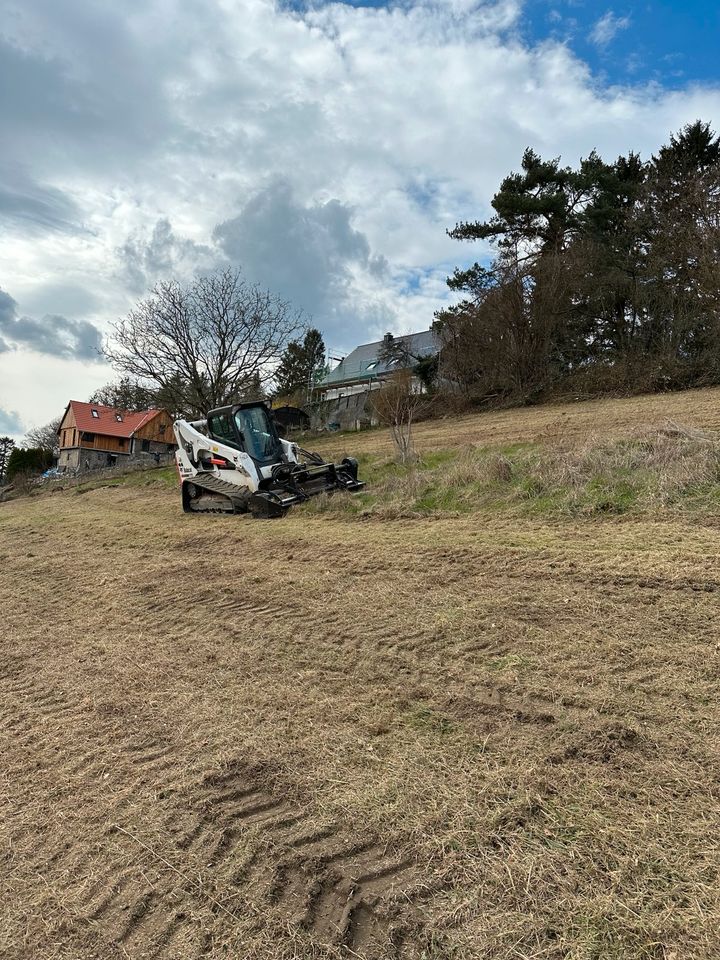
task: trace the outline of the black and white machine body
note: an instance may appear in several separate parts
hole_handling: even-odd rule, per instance
[[[280,437],[268,406],[263,402],[256,401],[231,405],[211,410],[204,420],[193,421],[179,420],[173,424],[178,447],[176,458],[181,487],[183,509],[187,512],[249,512],[259,517],[278,517],[284,515],[289,508],[317,494],[339,490],[358,491],[365,485],[357,479],[357,461],[347,457],[337,464],[325,462],[319,455],[305,451],[292,441]]]

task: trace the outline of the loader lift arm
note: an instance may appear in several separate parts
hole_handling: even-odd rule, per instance
[[[179,420],[173,425],[178,447],[176,458],[184,512],[250,512],[256,517],[282,517],[290,507],[320,493],[339,490],[358,491],[365,485],[357,479],[357,461],[347,457],[338,464],[325,462],[318,454],[309,453],[291,442],[280,437],[267,407],[263,402],[235,404],[211,410],[205,419],[191,422]]]

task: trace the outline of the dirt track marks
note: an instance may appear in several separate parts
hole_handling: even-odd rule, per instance
[[[165,852],[154,857],[134,839],[132,819],[144,819],[143,800],[160,785],[167,787],[179,772],[176,751],[171,743],[148,733],[124,733],[100,717],[90,701],[76,701],[22,674],[22,665],[15,662],[0,670],[0,717],[0,739],[3,754],[14,785],[30,784],[34,803],[8,822],[14,845],[22,859],[23,867],[57,888],[81,935],[81,941],[89,940],[100,953],[91,955],[174,959],[204,956],[197,923],[191,920],[183,878],[166,866]],[[74,816],[58,823],[49,814],[53,800],[70,797],[74,798]],[[125,822],[132,829],[114,826]]]
[[[232,884],[255,890],[279,918],[308,932],[317,943],[347,947],[364,957],[384,952],[399,905],[397,895],[401,890],[405,895],[417,877],[416,867],[370,839],[361,838],[341,824],[309,825],[307,814],[295,802],[289,802],[260,785],[252,786],[253,772],[241,766],[219,777],[210,775],[198,788],[196,801],[202,812],[201,819],[181,843],[207,845],[210,865],[216,866],[233,858],[235,846],[252,827],[258,842],[233,875]]]
[[[241,616],[244,622],[252,623],[258,620],[266,622],[269,616],[287,615],[293,611],[295,605],[284,598],[276,602],[267,596],[264,583],[259,585],[254,596],[252,583],[249,590],[240,583],[236,586],[228,586],[226,579],[206,572],[205,583],[198,584],[186,564],[178,564],[175,568],[175,577],[160,594],[154,584],[138,583],[136,595],[138,610],[144,609],[151,617],[167,611],[168,605],[179,604],[185,609],[184,619],[201,619],[206,616],[216,617],[220,610],[224,619],[235,614]],[[187,586],[189,580],[193,581],[191,606],[187,604],[188,591]]]
[[[232,940],[238,915],[254,915],[257,922],[297,931],[310,944],[348,948],[357,956],[371,958],[398,954],[402,922],[420,885],[416,865],[351,825],[322,821],[280,791],[264,769],[240,761],[217,773],[197,768],[188,781],[188,768],[179,746],[150,732],[124,731],[116,716],[99,713],[91,700],[78,700],[45,686],[17,661],[0,670],[0,742],[15,784],[32,785],[38,806],[29,808],[11,824],[13,839],[26,867],[63,892],[79,930],[102,945],[103,955],[174,960],[209,956],[216,942]],[[54,797],[75,797],[75,817],[58,825],[46,816]]]

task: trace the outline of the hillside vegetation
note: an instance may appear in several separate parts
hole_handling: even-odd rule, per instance
[[[718,722],[718,436],[720,390],[691,393],[490,413],[417,425],[418,463],[407,471],[393,465],[385,432],[326,437],[318,445],[326,455],[359,452],[368,486],[360,497],[314,502],[273,523],[229,516],[183,516],[172,474],[166,472],[0,504],[0,603],[6,615],[0,658],[0,745],[6,779],[0,796],[1,956],[74,959],[207,958],[421,960],[535,960],[701,960],[720,954],[719,870],[712,829],[720,816]]]
[[[714,389],[673,395],[543,406],[422,422],[413,429],[417,460],[408,466],[397,463],[388,434],[378,431],[313,443],[328,457],[341,445],[344,454],[357,454],[363,475],[371,479],[366,492],[354,498],[324,498],[312,503],[315,511],[388,518],[500,512],[520,516],[590,516],[600,514],[639,514],[675,512],[715,515],[720,507],[720,391]]]
[[[536,399],[576,390],[596,394],[616,390],[661,389],[717,384],[720,323],[717,292],[720,285],[719,250],[720,140],[707,123],[697,120],[676,133],[646,162],[633,151],[608,164],[594,150],[575,167],[562,166],[559,158],[544,160],[531,147],[524,151],[519,170],[504,177],[491,202],[494,213],[489,220],[458,222],[448,235],[465,243],[490,242],[496,254],[490,263],[465,263],[448,278],[448,287],[464,299],[436,313],[436,327],[444,341],[439,370],[473,396]]]

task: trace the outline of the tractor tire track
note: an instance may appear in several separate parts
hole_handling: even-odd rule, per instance
[[[338,822],[320,823],[292,797],[283,794],[262,768],[240,761],[220,773],[203,771],[198,759],[188,788],[188,767],[181,748],[166,736],[156,737],[149,728],[125,730],[114,717],[96,709],[91,699],[75,698],[16,667],[0,673],[0,745],[17,790],[34,786],[40,768],[48,789],[11,827],[14,841],[27,867],[64,891],[77,924],[105,944],[109,955],[167,960],[207,956],[212,950],[206,935],[209,927],[215,939],[231,936],[237,920],[249,910],[260,922],[292,927],[318,947],[346,948],[367,959],[387,956],[394,927],[407,907],[420,873],[413,862]],[[75,812],[60,826],[43,819],[46,804],[55,796],[75,796]]]
[[[154,957],[168,960],[202,955],[189,945],[198,940],[188,914],[170,909],[175,900],[187,900],[187,895],[177,876],[163,868],[149,877],[142,849],[125,837],[120,856],[107,856],[118,846],[117,833],[110,824],[128,822],[125,817],[140,798],[137,790],[147,783],[161,783],[166,789],[183,773],[182,768],[172,775],[179,762],[173,744],[147,733],[123,732],[100,718],[90,702],[74,699],[57,690],[44,688],[37,679],[17,681],[6,673],[0,679],[0,704],[8,703],[7,711],[14,711],[18,724],[0,726],[0,741],[16,787],[34,783],[38,766],[46,772],[54,793],[76,796],[77,817],[61,831],[46,826],[38,831],[25,815],[12,832],[27,868],[44,876],[48,882],[55,881],[64,894],[77,925],[101,940],[110,955]],[[16,733],[27,729],[35,733],[32,739]],[[185,945],[181,954],[175,948],[181,940]]]
[[[211,863],[216,864],[231,857],[236,843],[247,829],[255,827],[265,847],[264,856],[249,859],[233,878],[234,882],[254,889],[287,921],[305,929],[318,944],[349,947],[352,951],[372,941],[381,951],[390,923],[382,913],[390,909],[392,895],[418,877],[418,871],[414,863],[400,859],[375,842],[355,836],[341,825],[331,823],[308,831],[306,816],[298,806],[263,788],[249,789],[245,786],[247,774],[239,770],[236,785],[226,779],[218,785],[215,793],[201,793],[206,813],[197,833],[211,829],[215,836],[220,826],[221,834],[211,855]]]

